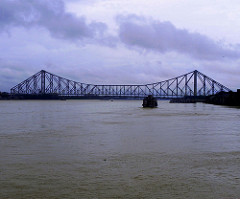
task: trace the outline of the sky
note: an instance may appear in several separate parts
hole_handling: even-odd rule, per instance
[[[83,83],[102,84],[141,84],[157,82],[197,70],[216,80],[231,89],[235,90],[240,87],[240,36],[240,7],[239,0],[231,0],[231,4],[228,0],[202,0],[196,1],[188,0],[65,0],[0,0],[0,91],[9,91],[14,86],[42,69],[60,76]]]

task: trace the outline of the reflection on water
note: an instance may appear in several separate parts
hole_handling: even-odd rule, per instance
[[[68,101],[0,101],[0,155],[1,159],[0,168],[0,198],[174,198],[186,198],[203,199],[208,198],[225,199],[240,198],[240,172],[239,168],[240,162],[240,109],[203,104],[170,104],[166,101],[159,101],[159,107],[154,109],[141,109],[141,101],[126,101],[70,100]]]

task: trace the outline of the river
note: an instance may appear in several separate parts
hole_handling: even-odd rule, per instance
[[[171,104],[167,101],[158,101],[158,108],[149,109],[141,107],[141,101],[135,100],[77,100],[23,101],[0,101],[0,199],[11,198],[15,199],[22,198],[79,198],[83,199],[128,198],[197,199],[233,199],[240,198],[240,109],[200,103],[194,104]]]

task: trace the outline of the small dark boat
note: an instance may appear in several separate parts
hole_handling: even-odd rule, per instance
[[[158,104],[156,98],[155,98],[151,95],[149,95],[143,99],[143,104],[142,105],[144,108],[147,107],[153,108],[158,106]]]

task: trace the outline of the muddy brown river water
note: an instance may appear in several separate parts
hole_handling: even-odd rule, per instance
[[[86,100],[48,101],[28,101],[0,101],[0,198],[81,198],[85,199],[124,198],[195,199],[233,199],[240,198],[240,109],[199,103],[195,104],[171,104],[166,101],[158,101],[159,107],[152,109],[141,109],[141,101],[133,100],[116,101]]]

